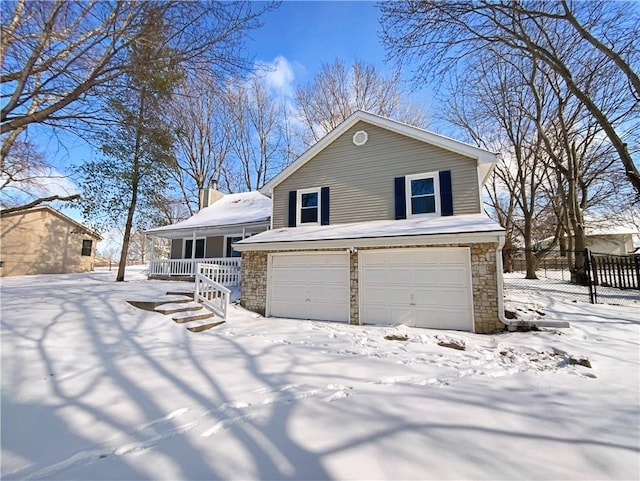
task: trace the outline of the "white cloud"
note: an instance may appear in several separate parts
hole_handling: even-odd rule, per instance
[[[277,95],[285,97],[292,97],[295,90],[294,82],[296,77],[295,71],[302,66],[292,64],[289,60],[282,56],[278,56],[269,62],[257,62],[257,66],[261,74],[260,76],[263,80],[267,88]]]
[[[24,171],[14,173],[13,179],[5,184],[7,180],[6,176],[0,175],[0,182],[3,186],[0,195],[0,202],[7,205],[28,202],[34,198],[58,195],[63,196],[67,196],[79,193],[80,189],[73,182],[69,177],[65,176],[55,169],[47,166],[37,166]]]

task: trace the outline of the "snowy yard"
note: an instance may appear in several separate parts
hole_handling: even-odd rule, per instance
[[[89,274],[2,278],[2,386],[1,427],[2,479],[158,480],[237,479],[634,479],[640,478],[640,308],[562,302],[548,297],[518,296],[506,304],[526,317],[570,321],[571,329],[485,335],[395,327],[382,328],[284,319],[267,319],[233,306],[227,323],[208,331],[193,334],[163,315],[133,308],[125,301],[157,298],[169,290],[192,288],[193,284],[148,280],[134,270],[126,283],[111,282],[115,274],[103,271]],[[465,351],[438,346],[439,341],[465,342]],[[582,358],[588,359],[592,368],[572,363]],[[405,341],[384,339],[390,334],[408,337]]]

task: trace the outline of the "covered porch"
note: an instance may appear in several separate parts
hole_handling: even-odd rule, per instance
[[[196,276],[198,264],[214,265],[219,266],[218,274],[219,278],[218,283],[228,287],[239,286],[240,278],[241,254],[233,248],[234,243],[246,238],[258,232],[265,230],[265,226],[261,224],[245,224],[229,226],[192,228],[187,230],[183,229],[152,231],[147,231],[147,235],[151,240],[151,250],[148,279],[193,280]],[[159,240],[163,240],[165,245],[163,249],[158,248]]]
[[[215,265],[219,283],[227,287],[239,285],[240,277],[241,253],[234,249],[234,244],[257,233],[267,230],[270,224],[271,199],[257,192],[251,192],[223,195],[215,191],[218,199],[187,219],[176,223],[147,230],[145,234],[151,238],[151,248],[149,278],[192,280],[197,276],[197,264]],[[160,240],[164,244],[163,249],[158,249]]]

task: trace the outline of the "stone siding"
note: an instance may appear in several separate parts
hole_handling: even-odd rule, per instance
[[[467,247],[471,249],[471,267],[474,311],[475,333],[491,333],[504,329],[504,324],[499,320],[498,305],[498,295],[496,261],[496,243],[459,244],[413,245],[388,247],[391,249],[414,248]],[[342,251],[346,249],[316,249],[312,250],[272,251],[242,252],[242,259],[241,304],[246,308],[264,315],[266,310],[267,286],[267,261],[269,253],[328,251]],[[352,252],[349,257],[350,269],[350,324],[359,324],[358,269],[358,252]],[[364,247],[357,250],[381,249],[381,247]]]
[[[253,252],[242,252],[241,277],[241,295],[240,300],[241,306],[265,316],[267,293],[267,267],[268,251],[255,251]]]
[[[350,256],[350,324],[359,325],[359,297],[358,274],[358,256],[357,252],[351,252],[349,258]]]
[[[505,325],[499,320],[499,316],[496,253],[497,244],[493,243],[483,243],[479,244],[471,244],[471,261],[474,307],[475,332],[480,333],[491,333],[504,330]]]

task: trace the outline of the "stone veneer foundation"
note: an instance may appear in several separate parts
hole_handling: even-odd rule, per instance
[[[462,243],[460,244],[412,245],[388,247],[390,249],[413,248],[462,247],[469,247],[471,251],[471,263],[474,309],[475,333],[491,333],[503,330],[505,326],[499,319],[498,306],[498,294],[496,260],[496,253],[497,243]],[[242,253],[241,278],[241,306],[265,316],[267,293],[267,260],[270,253],[329,251],[342,251],[346,249],[313,249],[282,251],[251,251]],[[350,253],[350,324],[359,324],[358,281],[358,253]],[[364,247],[357,250],[381,249],[381,247]]]

